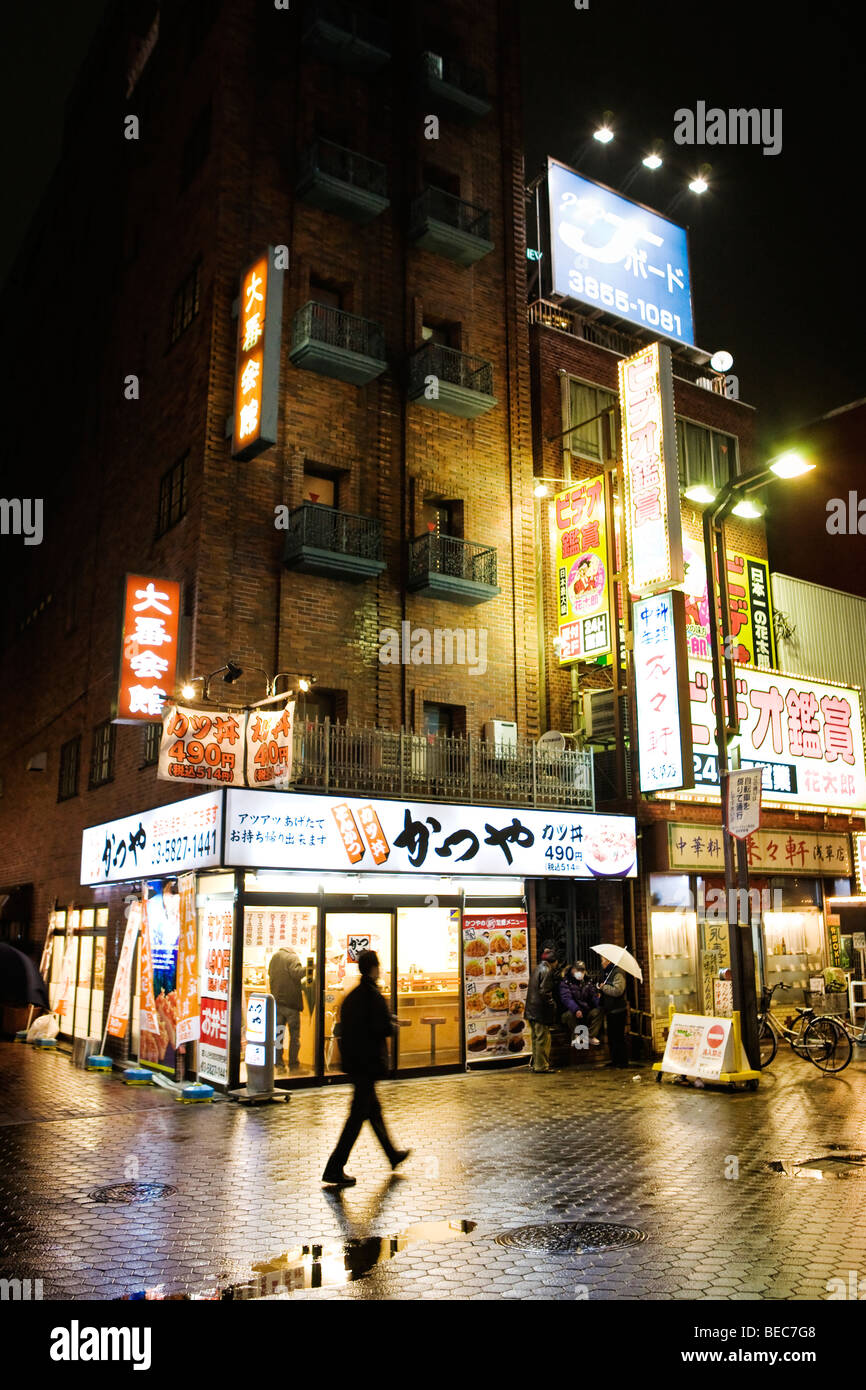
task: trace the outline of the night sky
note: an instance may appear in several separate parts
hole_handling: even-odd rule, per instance
[[[657,0],[589,0],[589,9],[577,10],[571,0],[524,0],[523,64],[527,179],[540,169],[548,153],[690,227],[692,281],[697,345],[712,351],[723,346],[733,353],[742,399],[758,408],[761,442],[766,451],[796,440],[796,425],[866,394],[866,357],[862,345],[862,142],[860,134],[863,76],[851,8],[834,0],[750,0],[712,6]],[[0,244],[0,276],[5,274],[59,153],[63,103],[101,15],[105,0],[44,0],[39,6],[17,7],[5,15],[0,74],[4,172],[7,197]],[[782,108],[782,151],[771,157],[754,147],[718,146],[692,150],[673,144],[674,112],[702,100],[710,107]],[[670,162],[652,175],[639,166],[646,143],[662,140]],[[712,164],[711,191],[699,198],[683,190],[689,175],[703,162]],[[613,112],[616,140],[604,149],[590,138],[605,109]]]

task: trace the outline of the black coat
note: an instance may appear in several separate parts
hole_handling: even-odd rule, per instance
[[[525,1016],[528,1020],[551,1026],[557,1022],[557,1008],[553,991],[554,983],[553,973],[547,961],[541,961],[531,975],[525,1003]]]
[[[339,1018],[339,1043],[342,1062],[347,1074],[374,1077],[384,1076],[388,1070],[387,1041],[393,1031],[389,1005],[374,981],[362,976],[360,982],[344,999]]]
[[[274,996],[277,1008],[302,1010],[303,998],[301,983],[304,972],[300,959],[291,948],[282,947],[271,958],[268,969],[270,993]]]

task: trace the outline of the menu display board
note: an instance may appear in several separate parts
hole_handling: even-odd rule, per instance
[[[200,914],[200,1041],[198,1049],[198,1079],[226,1084],[228,1079],[227,1065],[229,986],[233,923],[233,907],[231,903],[210,902]]]
[[[732,1019],[675,1013],[671,1021],[662,1067],[663,1071],[709,1079],[718,1079],[723,1072],[738,1070],[737,1060],[733,1056]]]
[[[529,1028],[524,1016],[529,977],[528,931],[526,914],[521,911],[495,914],[463,913],[463,979],[467,1062],[526,1055],[530,1049]]]

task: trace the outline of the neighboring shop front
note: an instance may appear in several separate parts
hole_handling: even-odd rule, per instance
[[[648,865],[650,967],[656,1047],[660,1044],[671,1004],[680,1012],[723,1014],[730,1011],[730,982],[723,978],[730,965],[722,833],[720,824],[672,821],[656,824],[644,836]],[[795,828],[762,828],[747,840],[749,873],[747,908],[752,927],[757,987],[784,984],[789,989],[773,1002],[784,1007],[803,1002],[812,980],[828,966],[856,964],[842,954],[835,908],[838,900],[847,901],[852,891],[852,850],[850,833],[801,829]]]
[[[343,1078],[337,1035],[341,1001],[358,980],[357,957],[366,948],[379,954],[381,987],[399,1024],[390,1051],[394,1074],[524,1061],[529,1046],[523,1009],[536,946],[533,938],[535,890],[541,880],[583,881],[586,891],[627,892],[636,871],[635,822],[624,816],[232,789],[210,793],[89,829],[83,839],[82,882],[121,896],[125,919],[145,895],[157,1033],[141,1026],[141,949],[129,966],[129,1053],[145,1062],[229,1088],[244,1084],[245,1010],[251,993],[269,992],[272,973],[283,978],[277,1018],[284,1031],[278,1085],[317,1084]],[[196,966],[199,989],[199,1037],[184,1045],[182,1069],[178,1067],[176,971],[179,939],[184,929],[176,890],[185,873],[195,875]]]

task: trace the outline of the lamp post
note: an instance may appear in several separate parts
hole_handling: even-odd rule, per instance
[[[716,737],[721,799],[725,876],[725,897],[729,935],[733,1005],[740,1015],[743,1042],[750,1065],[757,1070],[760,1064],[754,958],[748,907],[748,854],[743,841],[736,846],[728,824],[728,787],[730,772],[739,768],[739,749],[734,751],[733,767],[729,769],[729,742],[739,736],[739,720],[728,609],[727,570],[724,542],[724,521],[732,513],[748,518],[761,515],[747,495],[775,477],[791,479],[813,469],[814,465],[789,452],[770,462],[761,472],[729,482],[719,495],[709,501],[702,516],[709,606],[708,622],[713,676],[716,694]],[[718,610],[715,603],[718,584]],[[718,611],[721,625],[715,620]]]

